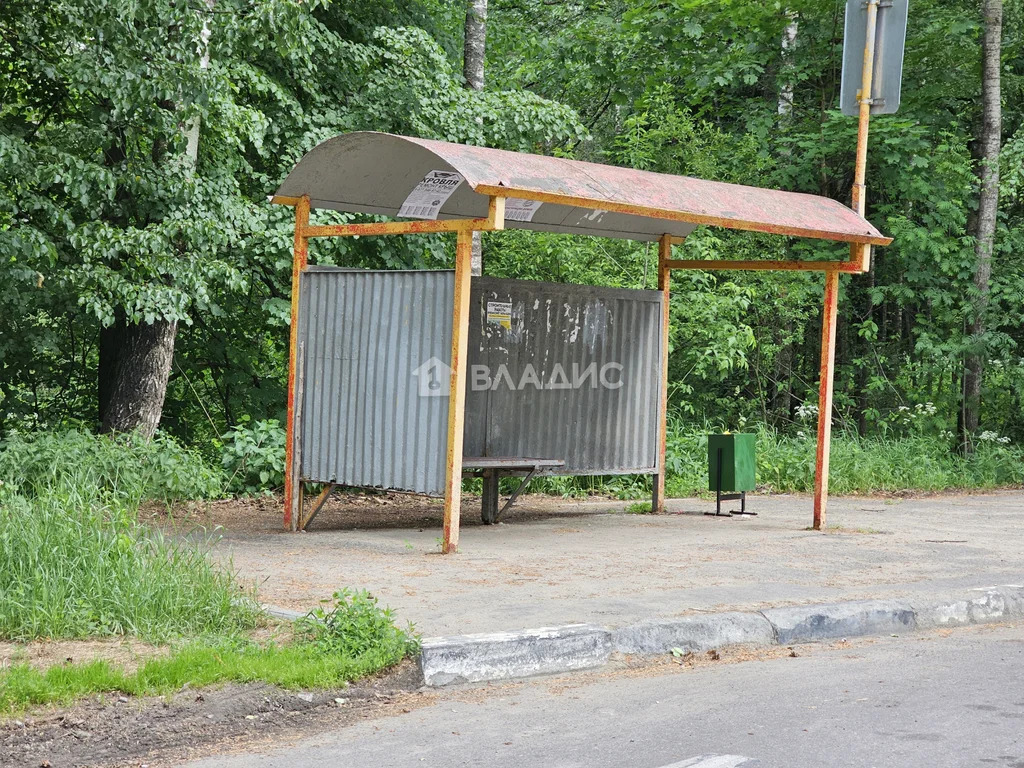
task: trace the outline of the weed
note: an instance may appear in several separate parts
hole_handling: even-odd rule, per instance
[[[644,502],[635,502],[628,505],[624,508],[624,512],[628,514],[648,514],[652,512],[652,502],[642,501]]]
[[[295,623],[299,637],[305,642],[314,645],[320,652],[351,657],[357,657],[372,652],[380,654],[382,661],[393,663],[418,649],[419,641],[411,625],[404,631],[395,626],[392,609],[380,607],[376,598],[364,590],[344,589],[334,593],[332,600],[323,600],[323,604]]]
[[[948,440],[922,434],[862,436],[835,431],[832,441],[829,491],[838,494],[890,492],[903,490],[936,491],[966,488],[983,489],[1024,484],[1024,450],[996,441],[980,442],[975,453],[966,457],[953,450]],[[785,435],[764,424],[750,427],[757,434],[757,481],[760,487],[775,492],[809,492],[814,488],[815,444],[813,436]],[[678,413],[669,413],[666,458],[666,494],[672,498],[707,494],[707,435],[723,431],[720,425],[686,423]],[[650,495],[650,477],[626,476],[594,477],[546,477],[531,483],[531,490],[573,497],[596,492],[624,499],[641,499]]]
[[[284,466],[286,435],[284,427],[276,420],[258,420],[249,425],[249,417],[245,416],[241,422],[222,436],[222,464],[228,475],[228,486],[231,492],[253,494],[281,487],[284,481]]]
[[[29,435],[13,434],[0,443],[0,479],[9,491],[28,497],[52,494],[73,494],[79,500],[101,499],[125,508],[137,507],[143,500],[153,499],[168,502],[180,499],[203,499],[221,496],[224,490],[224,479],[220,472],[209,467],[198,454],[182,447],[171,438],[159,435],[148,441],[132,435],[96,435],[74,429],[60,432],[40,432]]]

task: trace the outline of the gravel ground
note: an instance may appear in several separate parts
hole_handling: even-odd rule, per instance
[[[826,533],[810,531],[812,505],[809,496],[751,496],[747,505],[758,517],[716,518],[701,514],[715,506],[708,500],[672,499],[663,516],[625,514],[625,502],[602,500],[580,502],[528,495],[499,526],[479,526],[477,499],[465,500],[460,554],[439,555],[441,504],[408,496],[343,496],[332,502],[307,534],[281,531],[280,502],[274,499],[232,501],[194,510],[180,525],[222,526],[214,555],[230,562],[242,579],[258,585],[263,601],[304,611],[342,587],[366,588],[396,610],[400,621],[412,620],[424,636],[520,629],[579,622],[621,625],[646,618],[674,616],[696,611],[753,610],[771,606],[867,598],[946,595],[959,590],[1011,583],[1024,585],[1024,539],[1016,531],[1024,511],[1024,493],[1014,491],[972,495],[945,495],[915,498],[849,497],[831,499]]]

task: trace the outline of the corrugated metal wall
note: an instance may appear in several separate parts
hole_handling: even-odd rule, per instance
[[[661,293],[488,278],[472,279],[464,455],[549,458],[565,460],[564,474],[650,473],[656,470],[660,367]],[[371,271],[312,266],[302,276],[299,322],[300,373],[302,377],[300,474],[303,480],[444,494],[450,350],[454,275],[451,271]]]
[[[472,283],[465,451],[466,456],[509,456],[563,459],[566,463],[564,474],[650,473],[656,470],[657,450],[662,296],[657,292],[476,277]],[[502,305],[510,305],[510,317],[505,321]]]
[[[302,366],[301,433],[301,475],[304,480],[406,490],[438,495],[443,493],[446,457],[450,348],[454,278],[452,271],[373,271],[312,267],[302,275],[299,327]]]

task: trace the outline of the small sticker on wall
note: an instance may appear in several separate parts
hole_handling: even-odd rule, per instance
[[[505,219],[507,220],[527,222],[531,221],[536,213],[543,203],[538,201],[515,198],[507,198],[505,204]]]
[[[436,219],[442,206],[463,182],[463,176],[457,172],[434,170],[428,173],[408,195],[398,212],[398,216],[407,218],[428,219],[432,220]]]
[[[512,302],[488,301],[486,307],[486,316],[487,324],[499,325],[507,329],[511,329],[511,322]]]

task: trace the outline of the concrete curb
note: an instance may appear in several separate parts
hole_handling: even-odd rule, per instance
[[[420,664],[427,686],[510,679],[591,668],[605,664],[613,652],[654,655],[676,649],[698,652],[735,645],[774,646],[882,634],[900,634],[917,630],[1024,619],[1024,586],[1011,585],[974,590],[972,594],[942,601],[878,600],[773,608],[751,613],[731,612],[646,621],[613,630],[595,625],[581,624],[516,632],[491,633],[424,639]]]
[[[608,661],[612,648],[610,630],[595,625],[578,624],[518,632],[476,634],[426,639],[422,643],[420,663],[425,682],[429,686],[440,686],[455,683],[489,681],[584,669],[603,665]]]
[[[917,629],[916,611],[908,604],[892,601],[857,601],[831,604],[776,608],[764,610],[761,614],[775,627],[778,644],[785,645],[859,636],[900,633]]]
[[[298,611],[268,604],[261,604],[259,607],[267,614],[276,618],[293,621],[306,616],[308,612]]]
[[[775,643],[775,633],[771,624],[763,615],[756,613],[725,612],[724,613],[690,616],[674,619],[652,620],[631,625],[612,631],[614,651],[630,654],[659,654],[678,648],[685,652],[700,652],[731,645],[749,644],[768,645]]]

